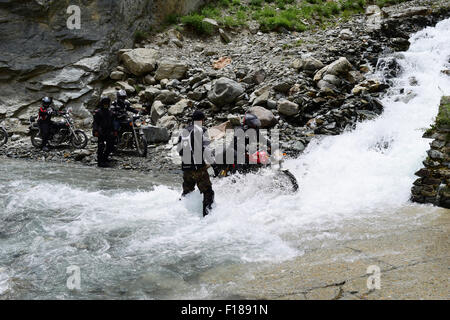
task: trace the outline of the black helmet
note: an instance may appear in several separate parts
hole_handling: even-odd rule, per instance
[[[196,112],[195,110],[192,116],[193,121],[202,121],[206,119],[206,118],[205,114],[201,111],[200,110],[196,110]]]
[[[42,99],[42,103],[44,107],[49,107],[51,105],[52,101],[53,100],[49,97],[45,97]]]
[[[117,94],[117,100],[122,101],[123,101],[127,98],[127,94],[125,90],[121,89],[123,90],[118,91]]]
[[[248,113],[248,114],[245,115],[242,123],[250,128],[259,129],[261,126],[261,122],[256,115]]]
[[[108,108],[111,104],[111,99],[107,96],[103,96],[104,97],[101,97],[100,101],[100,105],[101,107],[105,107],[107,106]]]

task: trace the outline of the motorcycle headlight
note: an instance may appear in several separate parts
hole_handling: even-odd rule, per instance
[[[142,124],[141,120],[136,120],[135,122],[135,126],[138,127],[140,127]]]

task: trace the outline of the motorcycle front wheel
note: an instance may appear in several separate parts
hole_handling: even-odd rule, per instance
[[[282,175],[283,173],[285,177],[287,177],[290,182],[292,186],[292,192],[297,192],[299,188],[299,186],[296,177],[288,170],[282,170]]]
[[[0,147],[6,144],[8,140],[8,134],[5,129],[4,129],[0,127]]]
[[[88,140],[88,139],[85,133],[81,130],[75,130],[74,134],[76,135],[72,136],[71,143],[72,146],[77,149],[83,149],[87,146]]]

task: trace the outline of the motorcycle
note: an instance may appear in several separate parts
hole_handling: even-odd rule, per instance
[[[51,126],[49,134],[49,138],[48,142],[51,147],[55,147],[60,145],[68,141],[74,148],[78,149],[82,149],[86,147],[88,142],[88,139],[85,133],[81,130],[75,128],[73,120],[71,116],[71,109],[66,112],[59,111],[58,115],[62,116],[63,120],[58,122]],[[30,132],[32,145],[37,148],[42,148],[42,139],[39,125],[37,121],[37,117],[32,116],[30,119],[30,124],[29,128]]]
[[[227,177],[237,173],[245,174],[252,173],[256,173],[262,169],[266,168],[270,168],[274,171],[276,179],[279,180],[280,184],[285,187],[288,182],[291,186],[290,190],[295,193],[299,188],[298,182],[295,176],[287,169],[283,168],[284,159],[286,154],[276,151],[271,155],[265,151],[258,151],[248,156],[249,164],[245,165],[237,165],[232,164],[218,165],[213,165],[214,176],[220,178]]]
[[[136,149],[140,157],[146,157],[148,152],[148,145],[147,140],[144,134],[143,128],[146,124],[145,121],[141,120],[141,115],[137,115],[139,116],[134,116],[126,122],[122,122],[119,130],[118,135],[115,141],[115,146],[116,150],[125,150]]]
[[[6,130],[2,127],[0,127],[0,147],[6,144],[8,140],[8,134]]]

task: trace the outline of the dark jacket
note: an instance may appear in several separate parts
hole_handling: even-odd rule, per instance
[[[98,132],[98,134],[102,136],[109,135],[113,134],[114,128],[114,115],[113,113],[110,109],[100,108],[94,112],[93,133]]]
[[[177,146],[179,154],[182,158],[182,171],[191,170],[198,170],[206,166],[205,159],[205,150],[209,147],[210,141],[205,134],[207,131],[207,129],[203,127],[195,126],[192,124],[184,129],[180,135],[178,141],[178,146]],[[188,152],[188,156],[187,154],[185,158],[185,152]]]
[[[117,119],[124,120],[128,118],[127,113],[128,111],[137,114],[138,112],[137,110],[131,107],[131,103],[127,100],[123,101],[119,101],[117,100],[112,103],[112,108],[111,106],[112,111]]]
[[[47,108],[43,106],[39,109],[39,112],[38,121],[42,123],[43,122],[45,122],[50,123],[51,121],[52,116],[58,114],[50,107]]]

